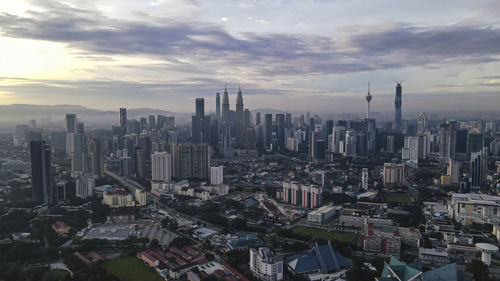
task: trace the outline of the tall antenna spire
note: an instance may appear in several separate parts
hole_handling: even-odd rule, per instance
[[[372,99],[372,97],[370,93],[370,81],[368,81],[368,92],[365,98],[367,102],[367,118],[370,118],[370,103]]]

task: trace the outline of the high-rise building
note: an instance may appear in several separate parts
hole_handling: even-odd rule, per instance
[[[195,110],[196,108],[195,115],[196,117],[201,118],[204,116],[205,116],[204,109],[205,109],[204,102],[204,98],[196,98],[195,103]]]
[[[213,185],[219,185],[223,183],[223,166],[221,165],[222,166],[212,167],[211,166],[210,177],[210,183]]]
[[[357,144],[358,138],[358,132],[355,130],[350,129],[346,131],[345,138],[345,145],[344,156],[356,156],[358,152],[357,150],[358,146]]]
[[[264,281],[279,281],[283,279],[283,259],[274,255],[268,247],[258,248],[259,249],[251,248],[250,251],[250,270],[259,280]]]
[[[344,151],[344,150],[343,146],[341,150],[340,146],[340,142],[343,141],[344,144],[345,142],[344,143],[345,137],[345,127],[344,127],[337,126],[333,128],[332,137],[331,139],[332,143],[331,148],[332,146],[332,152],[335,153],[341,153],[340,150]]]
[[[211,147],[207,144],[171,144],[170,151],[172,155],[172,160],[173,176],[177,179],[187,179],[191,178],[202,179],[209,179],[210,173]]]
[[[216,118],[219,119],[221,118],[221,108],[220,93],[217,92],[216,95]]]
[[[286,126],[285,121],[285,114],[276,114],[276,129],[278,144],[278,151],[280,152],[284,150],[285,146],[285,130]]]
[[[427,114],[424,112],[423,112],[418,115],[417,132],[418,134],[422,134],[426,131],[427,127]]]
[[[365,190],[367,190],[369,187],[369,172],[368,168],[364,168],[362,169],[361,182],[361,188]]]
[[[54,201],[54,195],[52,191],[51,164],[51,151],[49,145],[46,145],[44,141],[31,141],[30,144],[31,161],[32,181],[32,188],[33,200],[38,203],[52,204]]]
[[[90,151],[92,173],[95,179],[96,178],[100,178],[104,177],[104,165],[102,149],[101,141],[98,139],[93,139],[89,141]]]
[[[302,185],[298,183],[294,182],[283,182],[283,193],[282,191],[283,201],[286,203],[303,207],[313,209],[317,207],[321,204],[321,200],[322,188],[316,185]]]
[[[83,198],[92,197],[93,195],[93,191],[95,187],[95,179],[89,174],[80,174],[76,177],[75,181],[76,187],[76,197]]]
[[[440,161],[447,162],[451,159],[455,159],[456,145],[456,121],[448,121],[445,123],[440,125],[439,132],[440,145],[439,146],[439,153]]]
[[[256,126],[261,124],[261,114],[260,112],[256,112],[255,115],[255,124]]]
[[[269,147],[272,141],[273,124],[272,119],[272,114],[265,114],[264,117],[264,132],[265,146],[268,147]]]
[[[458,160],[450,159],[449,162],[447,169],[447,175],[451,177],[450,178],[451,184],[459,184],[460,176],[460,162],[456,161]]]
[[[485,187],[487,172],[488,166],[487,168],[488,160],[488,152],[486,148],[484,148],[479,152],[475,152],[471,153],[470,168],[471,185],[472,189],[476,189],[477,190]]]
[[[76,114],[66,114],[66,132],[76,133],[77,119]]]
[[[149,115],[148,118],[148,129],[150,130],[157,129],[156,118],[154,115]]]
[[[467,134],[467,154],[469,155],[474,152],[480,152],[483,147],[483,135],[480,133],[476,133],[472,132]]]
[[[84,135],[85,131],[84,133],[84,123],[82,122],[77,122],[77,125],[76,134]]]
[[[395,106],[395,131],[400,132],[402,128],[402,87],[400,82],[398,82],[396,86]]]
[[[127,134],[127,109],[125,108],[120,108],[119,111],[120,131],[120,135],[123,136]]]
[[[426,156],[424,149],[424,137],[422,136],[418,136],[416,137],[405,137],[404,142],[404,146],[402,150],[402,160],[404,160],[415,165],[418,165],[419,160],[422,160],[426,158],[425,156]]]
[[[383,174],[383,181],[384,187],[390,187],[399,186],[405,183],[406,179],[406,173],[405,166],[404,164],[384,163]]]
[[[172,177],[172,156],[166,152],[158,152],[158,151],[151,155],[152,161],[152,182],[170,182]]]
[[[375,152],[376,148],[376,120],[373,118],[367,118],[364,120],[365,126],[364,125],[364,130],[366,137],[366,150],[369,154]]]
[[[226,86],[223,93],[222,106],[222,118],[225,120],[229,120],[230,118],[230,107],[228,94]]]

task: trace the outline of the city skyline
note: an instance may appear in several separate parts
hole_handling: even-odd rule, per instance
[[[273,1],[217,3],[212,1],[156,1],[148,3],[100,1],[91,4],[72,1],[46,3],[34,1],[9,1],[0,7],[0,40],[3,57],[0,69],[0,104],[26,103],[33,104],[77,104],[99,109],[114,109],[117,101],[124,107],[151,107],[177,111],[189,111],[194,97],[208,98],[207,111],[215,111],[215,96],[227,82],[230,98],[234,101],[240,82],[249,108],[274,108],[285,111],[350,112],[366,112],[366,82],[371,80],[372,112],[392,111],[395,81],[402,81],[405,92],[403,111],[470,109],[494,110],[500,99],[496,91],[500,78],[497,74],[500,38],[499,22],[494,16],[500,9],[500,5],[494,1],[468,2],[407,2],[403,4],[391,1],[378,3],[362,2],[349,3],[313,1]]]

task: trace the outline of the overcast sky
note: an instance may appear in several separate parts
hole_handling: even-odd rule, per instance
[[[94,108],[115,110],[119,107],[150,107],[174,111],[193,111],[195,97],[206,97],[207,110],[213,110],[216,92],[222,92],[226,81],[230,94],[231,108],[235,108],[235,94],[240,82],[244,96],[245,108],[272,108],[292,111],[335,112],[364,111],[367,83],[371,80],[372,111],[392,111],[396,80],[403,81],[403,109],[410,111],[452,110],[459,108],[478,110],[497,110],[500,103],[500,1],[424,0],[412,1],[256,0],[252,1],[184,0],[66,0],[2,0],[0,7],[0,104],[24,103],[35,104],[78,104]]]

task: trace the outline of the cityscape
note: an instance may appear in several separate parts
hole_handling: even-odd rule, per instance
[[[448,3],[402,3],[400,8],[379,7],[370,2],[350,4],[284,1],[238,1],[231,3],[179,0],[115,3],[105,0],[92,3],[29,1],[0,5],[0,47],[8,56],[0,61],[10,67],[0,67],[0,281],[346,281],[363,280],[386,281],[469,281],[500,280],[500,171],[499,20],[487,17],[500,8],[494,0],[457,7]],[[416,12],[404,27],[399,14],[384,37],[385,18],[394,8]],[[349,19],[345,16],[354,6],[361,13]],[[450,9],[439,19],[433,7]],[[324,25],[331,25],[339,35],[330,37]],[[373,21],[359,18],[374,10]],[[187,16],[200,14],[198,21],[185,20]],[[314,13],[318,17],[290,24]],[[374,48],[360,44],[368,38]],[[64,59],[70,66],[57,66]],[[241,23],[232,22],[241,14]]]

